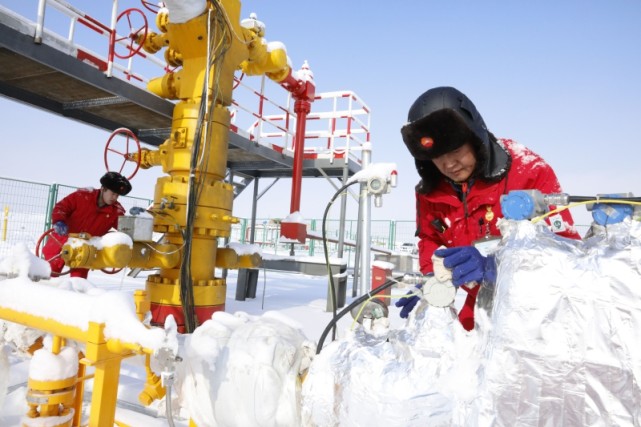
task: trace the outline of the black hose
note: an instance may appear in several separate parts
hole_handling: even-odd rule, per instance
[[[349,312],[355,307],[369,299],[374,295],[375,295],[397,283],[397,279],[390,279],[381,285],[377,287],[370,292],[361,296],[356,299],[346,307],[339,313],[333,317],[323,332],[319,340],[317,347],[316,354],[319,354],[322,349],[324,341],[326,338],[330,330],[335,328],[336,324],[345,314]]]
[[[355,181],[345,185],[338,189],[328,203],[324,212],[322,222],[322,237],[325,260],[329,278],[330,292],[332,306],[333,316],[336,317],[337,295],[332,273],[327,244],[326,231],[326,220],[330,208],[339,195],[350,186],[359,182]],[[336,332],[334,328],[333,335],[334,340]]]

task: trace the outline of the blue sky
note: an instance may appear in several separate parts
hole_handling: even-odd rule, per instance
[[[472,98],[494,135],[515,139],[539,153],[554,167],[565,191],[575,195],[629,192],[641,197],[641,181],[638,174],[641,148],[641,2],[629,0],[603,1],[425,1],[374,2],[357,0],[312,2],[255,0],[242,2],[242,18],[253,12],[267,25],[265,39],[284,43],[295,69],[307,60],[314,73],[317,91],[353,90],[372,108],[373,162],[397,162],[399,169],[399,187],[385,197],[383,207],[373,209],[374,218],[405,220],[414,218],[414,186],[418,179],[412,161],[401,140],[399,130],[414,99],[431,87],[446,85],[455,86]],[[95,185],[104,170],[102,155],[108,133],[23,106],[11,100],[0,98],[4,131],[1,176],[78,185]],[[322,179],[304,181],[301,214],[307,218],[320,218],[335,189]],[[290,181],[282,180],[259,201],[259,217],[283,217],[288,214]],[[152,198],[154,181],[161,171],[141,171],[134,179],[134,195]],[[235,201],[234,215],[246,217],[250,215],[250,190]],[[582,223],[590,220],[583,207],[572,211]],[[22,2],[2,0],[0,4],[16,10]],[[133,1],[119,1],[121,10],[140,4]],[[100,6],[109,11],[111,2],[101,0]],[[355,217],[355,201],[348,202],[351,213]],[[74,5],[83,9],[83,2],[75,1]]]

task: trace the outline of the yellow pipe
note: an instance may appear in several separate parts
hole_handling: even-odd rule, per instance
[[[147,169],[152,167],[161,165],[162,156],[159,150],[150,150],[145,148],[141,148],[140,153],[136,152],[131,154],[131,160],[137,162],[140,158],[140,167],[143,169]]]
[[[166,395],[166,391],[162,383],[161,378],[156,375],[151,368],[151,357],[147,354],[145,358],[146,382],[142,392],[139,395],[139,401],[145,406],[149,406],[154,400],[161,399]]]
[[[55,355],[58,355],[61,349],[64,345],[64,339],[59,336],[55,335],[54,335],[52,339],[52,348],[51,352]]]
[[[77,327],[64,324],[55,320],[17,311],[12,309],[0,306],[0,318],[49,333],[55,336],[62,336],[69,339],[77,341],[85,342],[88,336],[87,332]]]
[[[180,77],[181,70],[173,73],[169,73],[161,77],[151,79],[147,85],[147,89],[158,96],[168,99],[178,99],[178,94],[180,90],[180,82],[182,81]]]
[[[94,427],[113,427],[115,419],[115,411],[117,404],[117,395],[119,378],[120,372],[121,358],[116,357],[110,359],[104,360],[95,365],[94,384],[91,403],[91,411],[89,419],[89,426]]]
[[[9,206],[5,206],[4,210],[4,214],[2,232],[2,241],[6,241],[7,231],[8,226]]]
[[[99,352],[89,355],[89,346],[87,352],[87,356],[90,360],[97,361],[101,359],[103,355],[109,353],[123,355],[132,352],[143,354],[153,354],[154,350],[144,347],[137,343],[124,342],[118,339],[107,339],[102,335],[97,335],[91,332],[92,325],[105,325],[89,322],[89,330],[85,331],[80,328],[62,323],[50,318],[41,317],[0,306],[0,318],[29,327],[43,331],[54,335],[54,347],[60,347],[60,344],[55,344],[56,338],[61,339],[61,337],[94,345],[103,345],[106,351]],[[91,341],[91,339],[96,339],[98,336],[98,341]]]
[[[82,419],[82,409],[85,385],[84,381],[87,379],[93,379],[93,374],[89,376],[85,376],[86,370],[85,365],[79,362],[85,356],[82,352],[79,352],[78,357],[79,363],[78,364],[77,380],[76,389],[73,405],[74,409],[73,426],[80,426]]]
[[[150,309],[150,301],[145,290],[135,290],[133,295],[134,299],[134,303],[136,308],[136,314],[138,318],[141,323],[144,319],[147,312],[148,313]]]
[[[287,63],[287,52],[283,49],[275,49],[268,52],[266,45],[259,41],[258,43],[251,43],[252,48],[249,52],[250,56],[249,60],[243,61],[240,65],[241,70],[248,75],[261,75],[267,73],[273,73],[279,75],[285,73],[285,78],[291,69]]]
[[[181,254],[178,246],[172,244],[168,244],[149,242],[135,242],[132,249],[131,258],[127,265],[132,268],[142,268],[146,269],[157,268],[173,268],[179,265],[181,260]]]
[[[177,246],[152,242],[135,242],[132,247],[125,244],[118,244],[98,249],[89,241],[83,241],[77,238],[70,242],[66,243],[61,250],[61,256],[64,260],[66,265],[72,268],[88,268],[93,269],[130,267],[135,268],[172,268],[178,266],[180,262],[180,252]]]
[[[258,254],[254,254],[238,255],[233,249],[227,248],[219,248],[216,257],[216,266],[220,268],[230,269],[249,268],[257,268],[261,263],[261,256]]]

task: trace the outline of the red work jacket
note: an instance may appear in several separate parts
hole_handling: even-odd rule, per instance
[[[119,202],[101,207],[97,206],[100,195],[100,189],[85,188],[75,191],[58,202],[54,207],[52,214],[52,225],[61,220],[67,224],[69,233],[79,233],[84,232],[94,236],[103,236],[112,228],[117,228],[118,217],[125,214],[125,210]],[[64,266],[64,261],[57,256],[69,236],[61,236],[53,231],[43,249],[44,258],[50,260],[52,271],[60,272]],[[72,276],[87,277],[87,270],[83,269],[76,274],[72,271]]]
[[[432,258],[433,252],[441,246],[449,247],[466,246],[487,235],[500,236],[496,223],[502,216],[500,196],[514,190],[537,189],[544,194],[561,193],[561,187],[553,170],[542,158],[525,147],[510,140],[498,140],[512,156],[511,166],[503,178],[496,182],[488,182],[478,179],[470,186],[462,185],[463,193],[460,197],[452,184],[443,179],[429,194],[416,193],[417,205],[417,235],[419,239],[419,261],[421,273],[425,274],[433,271]],[[466,330],[471,330],[474,326],[474,307],[479,287],[471,289],[460,287],[468,293],[465,303],[459,314],[459,319]],[[559,235],[572,238],[581,238],[576,232],[570,212],[566,210],[561,213],[566,230],[558,232]]]

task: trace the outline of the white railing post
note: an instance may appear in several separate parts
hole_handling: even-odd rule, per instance
[[[34,37],[34,42],[38,44],[42,43],[42,39],[44,24],[45,12],[46,0],[39,0],[37,14],[37,19],[35,32]]]
[[[118,0],[113,0],[112,7],[111,21],[110,25],[110,29],[112,33],[109,38],[109,50],[107,60],[107,65],[106,76],[109,78],[113,76],[113,59],[115,51],[115,43],[113,43],[115,40],[116,30],[116,26],[118,14]],[[131,73],[129,69],[129,76]]]

